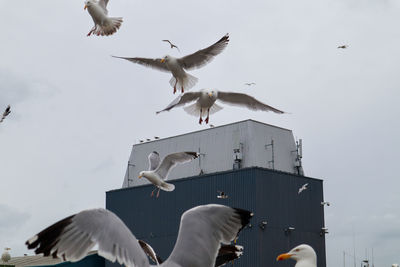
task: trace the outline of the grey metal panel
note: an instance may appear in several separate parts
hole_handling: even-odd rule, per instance
[[[180,179],[171,182],[177,187],[173,193],[161,192],[159,199],[149,197],[154,186],[146,185],[116,190],[107,192],[106,207],[116,213],[128,226],[136,236],[150,243],[161,257],[166,259],[173,249],[182,213],[186,210],[201,204],[217,203],[252,210],[256,214],[251,221],[251,227],[245,228],[239,236],[237,243],[245,247],[245,254],[233,264],[238,267],[245,266],[292,266],[294,262],[284,262],[276,263],[275,259],[278,254],[285,252],[294,246],[303,243],[311,244],[318,253],[318,267],[326,267],[325,252],[325,237],[320,235],[320,230],[324,225],[323,207],[319,204],[323,201],[322,181],[320,180],[256,167]],[[217,190],[222,190],[228,195],[228,199],[217,199]],[[298,188],[305,183],[309,183],[309,189],[298,195]],[[284,230],[289,226],[293,226],[297,230],[287,235]],[[265,219],[268,223],[263,231],[259,225]],[[105,266],[118,266],[109,263]]]
[[[296,148],[293,135],[290,130],[285,129],[251,120],[248,120],[239,122],[195,132],[177,136],[134,145],[129,160],[126,173],[124,178],[123,187],[135,186],[149,183],[146,179],[137,179],[139,171],[148,170],[148,162],[147,155],[153,151],[157,151],[163,157],[171,153],[183,151],[194,151],[202,153],[199,159],[193,161],[182,166],[178,166],[171,171],[169,178],[171,180],[198,175],[201,173],[212,173],[221,171],[232,170],[233,166],[233,149],[240,148],[243,156],[242,167],[250,167],[255,166],[267,168],[273,168],[271,161],[272,159],[272,152],[271,147],[264,147],[273,140],[274,142],[274,162],[275,169],[287,172],[294,173],[295,169],[294,165],[296,156],[293,152]]]

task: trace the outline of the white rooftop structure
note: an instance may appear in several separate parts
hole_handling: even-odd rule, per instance
[[[153,151],[157,151],[160,155],[161,159],[168,154],[183,151],[192,151],[200,153],[199,158],[183,165],[179,165],[170,172],[168,180],[171,180],[203,174],[211,173],[230,170],[237,168],[254,167],[259,167],[268,168],[290,173],[304,175],[301,164],[301,141],[298,146],[291,130],[286,129],[252,120],[247,120],[238,122],[189,133],[167,138],[159,139],[143,143],[133,145],[122,187],[136,186],[150,183],[145,179],[138,179],[139,171],[148,170],[148,155]]]

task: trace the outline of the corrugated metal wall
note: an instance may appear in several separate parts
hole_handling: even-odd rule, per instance
[[[107,192],[106,201],[106,207],[116,213],[127,225],[137,237],[149,243],[163,259],[166,259],[173,249],[178,231],[181,216],[184,211],[198,205],[204,204],[217,203],[250,210],[255,213],[250,226],[241,231],[237,244],[245,246],[245,254],[233,264],[237,267],[278,266],[284,267],[293,266],[294,262],[275,262],[276,256],[301,243],[307,243],[314,247],[318,256],[318,267],[326,267],[325,252],[325,237],[320,235],[321,228],[324,227],[323,199],[323,186],[321,180],[255,167],[176,180],[172,181],[176,187],[175,191],[170,193],[161,191],[159,199],[149,197],[154,186],[148,185],[122,189]],[[229,199],[216,199],[218,189],[227,193]],[[309,183],[308,189],[298,195],[298,189],[305,183]],[[290,226],[296,228],[291,234],[285,234],[285,229]],[[259,226],[262,221],[266,221],[267,225],[263,231]],[[106,262],[106,266],[117,266],[110,263]]]

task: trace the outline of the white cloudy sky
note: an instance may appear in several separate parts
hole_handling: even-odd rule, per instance
[[[153,0],[110,0],[110,15],[123,16],[124,22],[119,32],[111,37],[85,37],[93,23],[83,7],[83,1],[51,0],[0,0],[0,23],[3,27],[0,37],[0,110],[12,104],[12,113],[0,127],[0,246],[13,248],[12,255],[27,253],[22,243],[31,235],[56,220],[85,208],[104,206],[105,191],[121,187],[131,146],[139,139],[156,135],[164,137],[201,129],[196,119],[178,110],[156,116],[155,111],[165,107],[173,98],[169,84],[170,75],[113,58],[109,55],[155,57],[167,54],[180,55],[159,40],[172,39],[184,54],[208,46],[229,31],[232,40],[227,49],[210,64],[191,73],[200,78],[197,89],[212,87],[222,90],[244,91],[276,107],[292,113],[284,116],[229,107],[211,117],[211,124],[220,125],[249,118],[291,129],[297,137],[304,139],[304,167],[307,175],[324,179],[325,198],[333,204],[326,211],[328,266],[341,266],[343,251],[352,253],[354,236],[358,260],[365,256],[365,249],[374,248],[376,266],[387,266],[400,260],[400,183],[398,171],[400,144],[399,104],[400,20],[400,3],[394,0],[248,0],[159,1]],[[243,84],[251,80],[258,84],[247,89]],[[335,47],[342,44],[351,45],[346,51]]]

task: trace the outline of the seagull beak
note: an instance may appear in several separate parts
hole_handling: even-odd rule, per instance
[[[85,3],[84,8],[85,11],[87,9],[87,5]]]
[[[138,177],[139,179],[142,178],[142,175],[139,175]]]
[[[164,57],[163,59],[160,60],[161,63],[164,63],[165,61]]]
[[[281,254],[276,258],[276,262],[277,261],[285,260],[291,258],[292,255],[288,253],[283,253],[285,254]]]
[[[209,97],[212,97],[213,96],[212,92],[210,92],[208,93]]]

